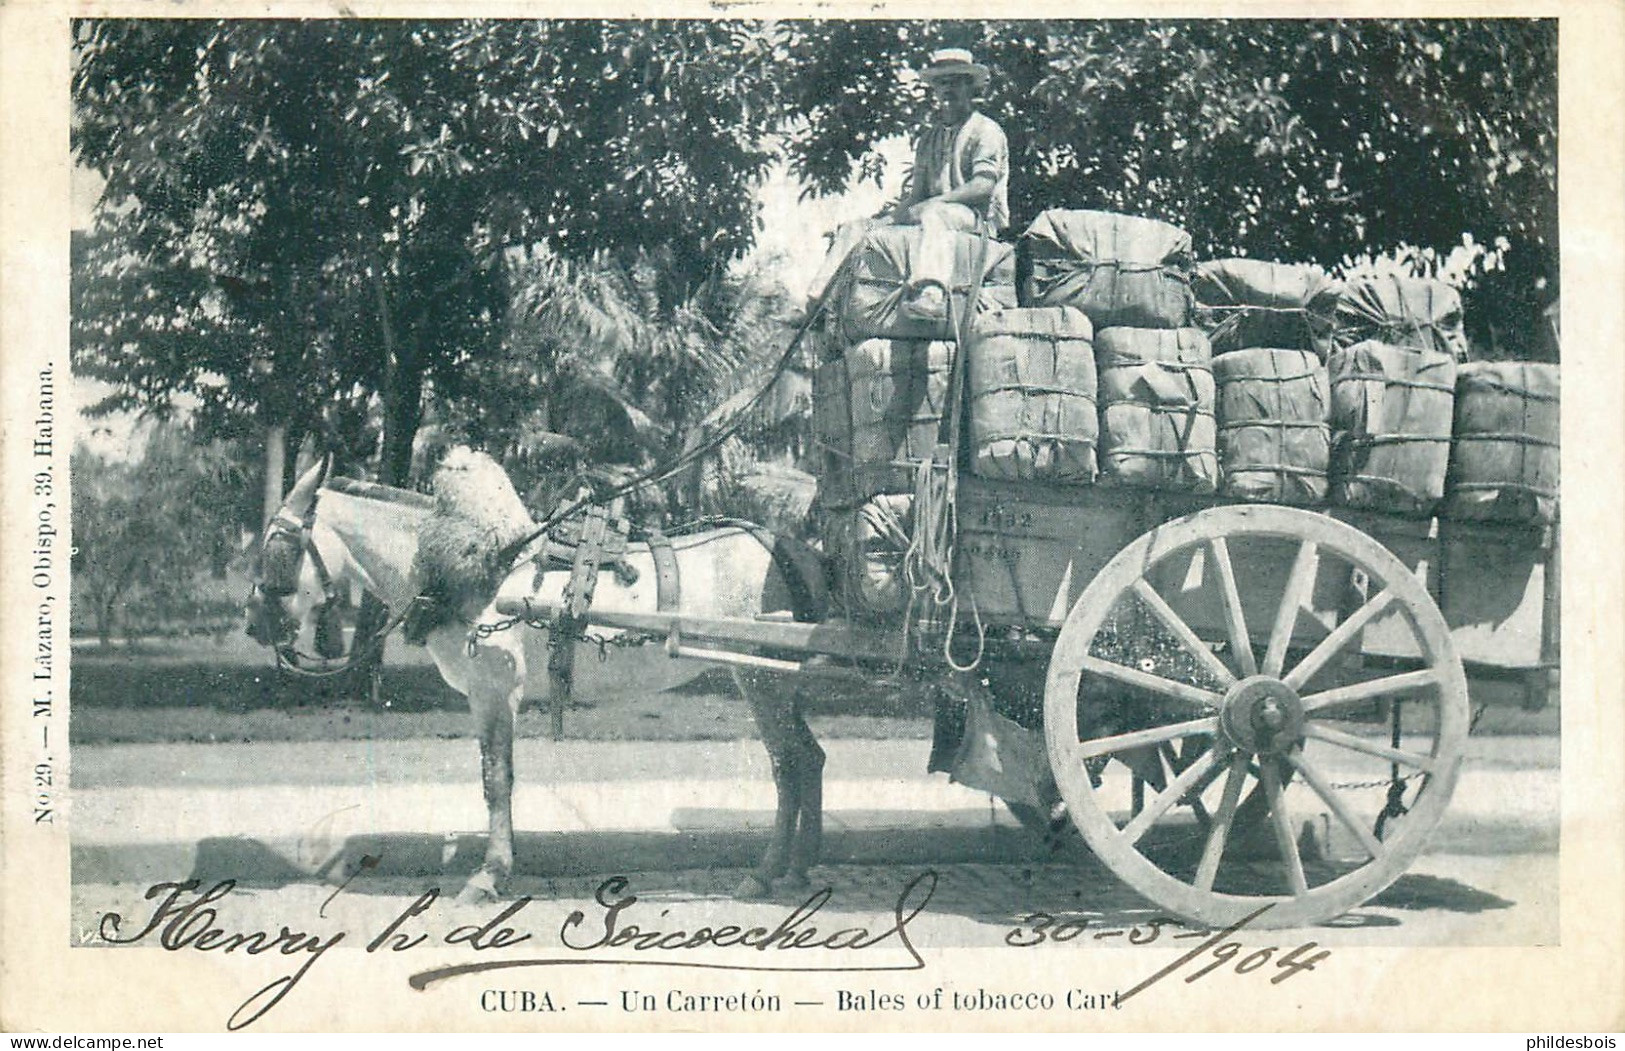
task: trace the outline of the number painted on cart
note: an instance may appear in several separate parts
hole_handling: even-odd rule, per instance
[[[986,508],[983,512],[981,521],[983,526],[996,529],[1030,529],[1034,523],[1034,517],[1031,511],[1013,511],[995,506]]]
[[[974,540],[969,540],[961,544],[961,549],[968,557],[1011,563],[1021,560],[1021,552],[1018,548],[990,541],[979,542]]]

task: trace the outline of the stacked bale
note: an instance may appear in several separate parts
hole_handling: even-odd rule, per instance
[[[1559,479],[1559,369],[1555,364],[1516,362],[1481,362],[1466,364],[1459,369],[1455,397],[1454,437],[1443,512],[1451,518],[1542,525],[1551,523],[1557,515]]]
[[[994,311],[978,318],[967,344],[967,391],[972,470],[982,477],[1014,481],[1034,481],[1058,484],[1089,484],[1096,476],[1095,446],[1098,428],[1093,331],[1087,316],[1073,307],[1037,307]]]
[[[1192,284],[1215,351],[1213,367],[1218,390],[1218,451],[1223,474],[1222,493],[1240,499],[1315,505],[1326,498],[1330,444],[1328,379],[1323,361],[1328,352],[1339,288],[1323,270],[1309,264],[1285,264],[1246,259],[1225,259],[1200,265]]]
[[[1024,300],[1027,306],[1074,307],[1094,325],[1099,411],[1098,461],[1102,484],[1166,487],[1204,493],[1214,491],[1218,475],[1215,453],[1214,392],[1208,340],[1192,324],[1192,241],[1187,232],[1157,220],[1099,211],[1057,210],[1042,213],[1023,234]]]
[[[1210,346],[1205,335],[1197,328],[1158,329],[1114,327],[1097,332],[1096,349],[1101,417],[1099,457],[1103,483],[1175,489],[1199,493],[1213,493],[1218,479],[1215,436],[1215,386],[1210,364]]]
[[[1384,275],[1347,283],[1337,301],[1333,343],[1344,348],[1367,340],[1448,355],[1457,362],[1466,360],[1467,346],[1460,296],[1454,288],[1440,281]]]
[[[1112,327],[1171,329],[1189,324],[1192,301],[1191,288],[1192,242],[1188,233],[1172,225],[1151,219],[1092,210],[1051,210],[1040,214],[1023,235],[1021,243],[1026,267],[1023,306],[1075,306],[1086,314],[1097,331]]]
[[[940,341],[868,339],[848,348],[839,359],[824,364],[815,372],[813,420],[816,446],[823,459],[826,505],[852,506],[875,495],[912,493],[918,463],[931,461],[947,400],[954,345]]]
[[[1442,282],[1384,276],[1347,283],[1339,300],[1328,366],[1332,384],[1332,428],[1331,493],[1333,501],[1347,506],[1419,515],[1431,515],[1444,493],[1454,409],[1457,361],[1465,355],[1466,343],[1459,295]]]
[[[842,590],[855,612],[894,612],[905,596],[897,573],[912,530],[912,498],[920,465],[932,462],[948,400],[957,329],[976,316],[1015,305],[1014,257],[1010,245],[967,234],[952,234],[951,311],[922,319],[904,308],[916,291],[922,232],[919,227],[888,227],[871,232],[846,261],[826,297],[829,307],[821,343],[828,360],[815,371],[813,421],[825,547],[845,575]]]
[[[1310,351],[1323,361],[1328,357],[1341,287],[1320,267],[1309,264],[1288,264],[1241,258],[1208,261],[1197,267],[1192,285],[1199,312],[1203,316],[1215,355],[1248,348],[1268,348]]]
[[[1334,349],[1329,364],[1332,393],[1333,454],[1331,463],[1332,499],[1341,505],[1407,514],[1430,515],[1442,496],[1449,455],[1455,383],[1455,358],[1435,350],[1397,346],[1372,340]]]
[[[952,256],[951,295],[953,310],[928,319],[916,316],[903,308],[916,293],[923,232],[920,227],[898,226],[873,230],[853,252],[833,282],[829,297],[838,331],[847,343],[874,338],[916,340],[956,340],[953,324],[983,311],[1016,305],[1014,252],[1009,244],[965,233],[948,233]],[[972,288],[980,290],[974,302],[969,298]]]

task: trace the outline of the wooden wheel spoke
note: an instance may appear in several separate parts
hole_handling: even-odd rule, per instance
[[[1370,680],[1307,695],[1302,698],[1303,708],[1306,714],[1322,711],[1336,707],[1354,704],[1435,684],[1439,681],[1438,674],[1434,669],[1429,668]]]
[[[1270,818],[1285,865],[1290,887],[1295,895],[1307,894],[1308,888],[1297,846],[1291,817],[1286,808],[1278,768],[1274,762],[1268,760],[1262,764],[1262,780],[1269,809]]]
[[[1218,574],[1223,598],[1231,646],[1243,676],[1257,675],[1258,669],[1226,541],[1222,536],[1211,538],[1209,545]]]
[[[1211,891],[1231,826],[1235,817],[1250,764],[1246,753],[1238,752],[1232,756],[1218,811],[1215,815],[1197,872],[1195,886],[1204,892]]]
[[[1471,719],[1466,677],[1437,598],[1388,547],[1336,516],[1272,504],[1227,504],[1161,519],[1109,558],[1072,602],[1054,644],[1045,691],[1045,736],[1053,774],[1069,816],[1093,854],[1129,887],[1172,914],[1216,930],[1242,919],[1259,927],[1302,928],[1344,914],[1388,888],[1424,847],[1455,789]],[[1347,774],[1387,782],[1390,761],[1409,782],[1404,833],[1380,841],[1372,830],[1373,801],[1342,786]],[[1364,638],[1409,627],[1415,660],[1362,672],[1354,668]],[[1352,846],[1348,865],[1319,866],[1303,839],[1305,818],[1322,813]],[[1392,742],[1385,729],[1344,721],[1404,700],[1403,738]],[[1134,649],[1136,626],[1157,641],[1148,661]],[[1108,698],[1127,715],[1085,710]],[[1131,778],[1139,782],[1138,805],[1129,810]],[[1163,827],[1188,834],[1160,842]]]
[[[1156,693],[1167,699],[1173,699],[1201,710],[1215,710],[1222,699],[1216,693],[1090,655],[1082,657],[1082,670],[1128,685]]]
[[[1215,732],[1217,725],[1217,717],[1208,717],[1200,719],[1166,725],[1107,737],[1081,741],[1073,754],[1080,760],[1111,754],[1198,734]]]
[[[1305,540],[1301,545],[1288,577],[1269,641],[1262,671],[1265,675],[1280,676],[1286,653],[1300,610],[1310,597],[1318,566],[1318,545],[1313,541]]]
[[[1342,824],[1352,832],[1373,860],[1379,860],[1384,848],[1371,831],[1356,819],[1338,794],[1323,777],[1298,754],[1288,753],[1286,759],[1329,807]]]
[[[1435,760],[1430,756],[1401,750],[1316,723],[1310,723],[1305,726],[1305,734],[1310,737],[1429,773],[1433,772],[1437,767]]]
[[[1185,796],[1191,788],[1218,760],[1215,750],[1209,750],[1189,765],[1162,791],[1145,806],[1123,830],[1122,834],[1126,843],[1135,844],[1158,819]]]
[[[1135,581],[1132,590],[1140,599],[1176,637],[1187,651],[1222,685],[1227,687],[1236,681],[1233,674],[1186,622],[1149,583],[1145,578],[1141,577]]]
[[[1364,604],[1341,623],[1288,673],[1283,680],[1288,687],[1298,690],[1332,658],[1342,651],[1364,626],[1382,612],[1396,599],[1397,594],[1393,588],[1389,587]]]

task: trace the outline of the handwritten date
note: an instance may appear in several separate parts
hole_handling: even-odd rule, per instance
[[[1040,912],[1031,913],[1005,934],[1005,944],[1019,948],[1034,948],[1048,944],[1062,944],[1082,939],[1105,942],[1120,939],[1136,946],[1150,945],[1160,939],[1179,940],[1202,938],[1204,942],[1120,996],[1119,1003],[1182,970],[1187,985],[1233,963],[1236,974],[1249,974],[1273,962],[1275,969],[1269,981],[1274,986],[1297,974],[1312,970],[1332,954],[1312,940],[1283,951],[1281,946],[1246,947],[1239,941],[1227,940],[1271,908],[1267,905],[1220,932],[1180,929],[1182,925],[1170,918],[1154,918],[1130,927],[1096,927],[1089,916],[1061,916]]]

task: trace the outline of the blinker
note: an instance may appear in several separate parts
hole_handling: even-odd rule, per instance
[[[298,536],[281,530],[273,530],[263,543],[260,559],[260,589],[269,597],[279,597],[291,594],[297,589],[299,568],[303,553],[303,546]]]

